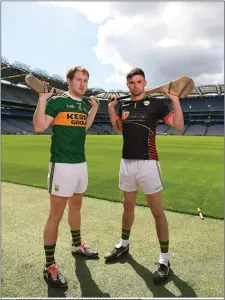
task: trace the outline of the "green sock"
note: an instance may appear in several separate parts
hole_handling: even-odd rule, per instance
[[[53,264],[55,264],[55,261],[54,256],[56,244],[54,245],[44,245],[45,254],[46,258],[46,267],[48,267]]]
[[[129,240],[130,232],[132,230],[128,229],[122,229],[121,238],[124,240]]]
[[[168,253],[169,245],[169,241],[159,241],[160,245],[160,249],[161,253]]]
[[[75,231],[71,230],[72,240],[72,242],[75,247],[79,247],[81,245],[81,241],[80,230]]]

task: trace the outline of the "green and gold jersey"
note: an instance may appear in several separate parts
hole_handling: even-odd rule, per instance
[[[57,163],[67,163],[72,164],[86,162],[85,153],[86,125],[87,123],[88,109],[84,101],[73,98],[66,92],[64,94],[51,97],[46,104],[46,109],[45,114],[53,118],[52,125],[52,131],[51,156],[50,161]]]

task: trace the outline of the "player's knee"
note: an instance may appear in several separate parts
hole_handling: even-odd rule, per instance
[[[76,201],[69,201],[69,205],[67,206],[69,206],[69,210],[76,211],[80,211],[81,209],[82,204],[82,200],[80,199]]]
[[[56,223],[59,223],[61,220],[63,215],[63,211],[60,209],[56,210],[58,209],[55,210],[50,212],[49,219],[50,219]]]
[[[81,203],[74,203],[76,204],[72,203],[74,204],[69,204],[69,209],[70,211],[79,212],[81,209],[81,205],[82,207]]]
[[[161,208],[157,209],[151,209],[153,216],[155,219],[164,219],[165,218],[165,214],[163,209]]]
[[[133,212],[135,208],[135,204],[132,202],[124,200],[123,205],[124,211],[127,212]]]

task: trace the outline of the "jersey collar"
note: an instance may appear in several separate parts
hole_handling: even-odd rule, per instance
[[[130,100],[133,102],[137,102],[135,103],[141,102],[149,98],[147,94],[145,94],[143,98],[139,100]]]

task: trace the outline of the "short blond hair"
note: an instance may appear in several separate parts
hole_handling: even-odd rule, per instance
[[[66,76],[66,78],[70,78],[68,79],[73,80],[74,76],[77,71],[83,72],[84,75],[85,73],[88,77],[89,80],[89,73],[88,71],[84,66],[80,65],[78,66],[72,66],[72,67],[68,69]]]

